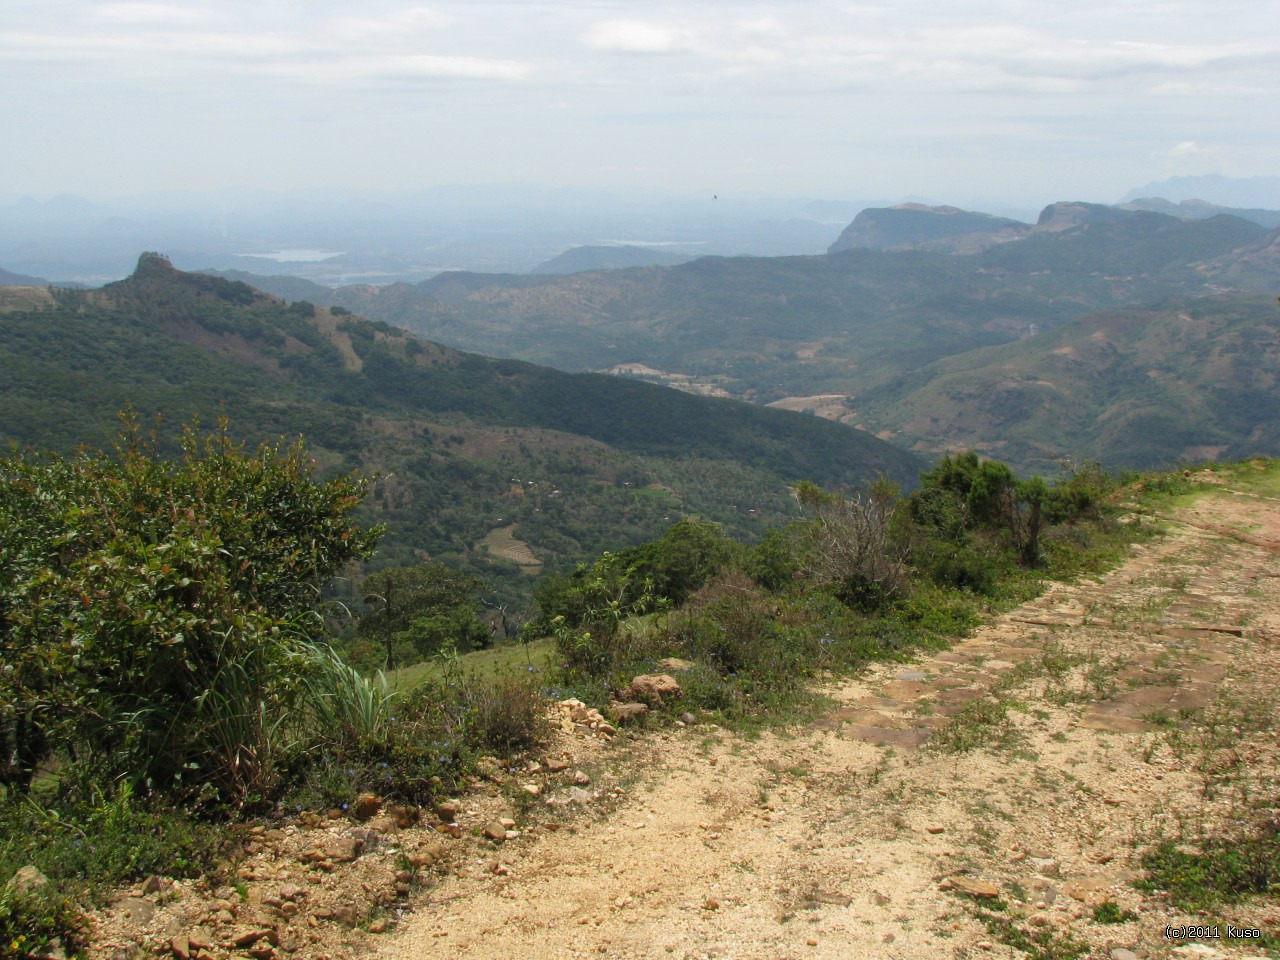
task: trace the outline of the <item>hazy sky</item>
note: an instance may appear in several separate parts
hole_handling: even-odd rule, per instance
[[[0,156],[0,191],[8,197],[74,192],[97,197],[171,188],[312,187],[399,188],[454,183],[531,182],[665,191],[865,198],[920,194],[957,202],[986,197],[1033,203],[1068,198],[1112,201],[1130,187],[1178,174],[1267,175],[1280,170],[1280,0],[1132,2],[1125,0],[873,0],[867,3],[574,0],[543,2],[353,0],[181,0],[177,2],[93,2],[89,0],[0,0],[0,87],[5,93],[7,135]]]

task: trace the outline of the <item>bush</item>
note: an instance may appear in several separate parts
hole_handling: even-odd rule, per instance
[[[803,482],[795,489],[800,503],[814,512],[813,520],[801,527],[801,545],[799,551],[802,572],[810,588],[832,587],[845,603],[858,609],[873,610],[889,602],[906,588],[908,577],[901,550],[890,534],[897,501],[897,489],[881,478],[866,494],[852,497],[823,491],[812,483]]]
[[[364,482],[342,479],[316,484],[303,447],[264,446],[251,455],[228,439],[225,426],[208,437],[185,431],[181,461],[164,460],[128,419],[115,456],[85,452],[69,460],[15,453],[0,462],[0,661],[0,781],[23,793],[39,765],[59,751],[74,755],[107,782],[126,781],[144,792],[211,788],[225,803],[244,804],[269,791],[296,693],[296,658],[321,636],[324,624],[311,610],[320,589],[343,563],[370,553],[379,531],[363,532],[349,520],[365,489]]]

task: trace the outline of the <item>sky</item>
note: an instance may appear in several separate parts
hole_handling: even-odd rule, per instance
[[[455,184],[522,183],[663,193],[848,198],[920,196],[975,205],[986,198],[1034,205],[1058,199],[1116,200],[1131,187],[1172,176],[1217,173],[1238,177],[1280,174],[1280,0],[1071,0],[911,0],[748,2],[740,0],[565,0],[561,2],[250,0],[103,2],[99,0],[0,0],[0,77],[9,134],[0,156],[0,197],[125,196],[153,191],[335,189],[376,192]]]

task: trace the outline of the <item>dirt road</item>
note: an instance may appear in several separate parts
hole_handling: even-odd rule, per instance
[[[1164,937],[1167,924],[1206,923],[1280,927],[1277,901],[1187,916],[1171,909],[1162,895],[1135,890],[1139,850],[1160,837],[1191,840],[1199,824],[1237,815],[1276,785],[1275,717],[1280,693],[1280,502],[1221,490],[1181,513],[1167,535],[1137,548],[1129,561],[1099,581],[1057,586],[1042,598],[1013,610],[951,650],[909,664],[882,665],[830,691],[839,708],[819,724],[746,741],[701,725],[602,749],[580,740],[562,744],[592,781],[587,790],[606,798],[570,808],[545,805],[546,793],[525,810],[510,809],[524,834],[497,847],[476,846],[401,925],[376,939],[377,955],[387,960],[606,957],[631,958],[912,958],[1010,956],[1068,957],[1263,956],[1247,942],[1218,940],[1183,946]],[[567,779],[549,798],[566,797]]]

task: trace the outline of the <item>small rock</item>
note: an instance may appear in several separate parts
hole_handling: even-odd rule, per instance
[[[957,876],[950,878],[950,889],[969,896],[982,899],[993,899],[999,896],[999,889],[991,883],[966,876]]]
[[[1054,859],[1031,857],[1030,861],[1037,873],[1043,876],[1056,878],[1060,876],[1060,864]]]
[[[387,810],[387,814],[392,820],[398,829],[407,829],[419,823],[421,818],[421,812],[419,807],[401,804],[393,804]]]
[[[1223,952],[1203,944],[1193,942],[1173,949],[1172,954],[1184,960],[1191,958],[1195,960],[1218,960],[1226,956]]]
[[[280,888],[279,895],[282,900],[289,901],[295,901],[300,897],[307,893],[304,889],[293,884],[286,884]]]
[[[7,884],[15,893],[24,894],[43,889],[48,886],[49,880],[35,865],[27,865],[18,869]]]
[[[363,839],[352,838],[339,838],[329,843],[323,850],[323,859],[334,862],[352,862],[360,856],[363,848]]]
[[[547,772],[552,773],[561,772],[568,769],[569,763],[563,760],[558,759],[554,760],[548,759],[545,765]]]
[[[331,917],[333,920],[349,927],[353,927],[357,926],[360,920],[360,916],[354,907],[347,905],[336,907],[332,912]]]
[[[500,781],[505,772],[501,763],[497,758],[489,756],[476,759],[475,766],[475,770],[478,775],[487,780],[494,781]]]
[[[170,950],[178,960],[190,960],[191,954],[191,947],[188,935],[184,934],[178,934],[170,939],[169,944]]]
[[[572,779],[574,784],[578,786],[588,786],[591,782],[590,776],[583,771],[577,769],[573,774]]]
[[[703,904],[703,909],[710,911],[715,911],[720,909],[720,905],[719,901],[713,898],[707,898]]]
[[[635,702],[628,703],[612,702],[609,707],[609,713],[614,720],[621,723],[639,718],[648,712],[649,708],[646,704]]]
[[[507,828],[500,822],[495,820],[488,823],[483,830],[483,835],[490,840],[497,842],[503,842],[506,838]]]
[[[275,931],[269,928],[257,927],[253,928],[240,928],[234,931],[227,942],[229,947],[240,949],[253,946],[263,939],[273,944],[276,939]]]
[[[154,904],[147,900],[131,897],[125,897],[115,903],[116,908],[134,924],[143,925],[149,924],[154,917],[156,908]]]
[[[689,726],[696,724],[696,717],[690,712],[685,712],[680,715],[680,721]]]
[[[669,673],[682,672],[693,669],[696,665],[693,661],[674,657],[661,659],[656,666]]]
[[[638,700],[655,702],[661,704],[665,696],[679,696],[681,689],[676,679],[668,674],[655,674],[653,675],[643,675],[633,678],[630,688],[631,695]]]
[[[150,875],[142,886],[142,891],[143,895],[162,895],[171,891],[174,887],[174,883],[171,879],[155,875]]]
[[[381,797],[372,793],[366,792],[360,794],[351,808],[352,815],[357,819],[363,821],[369,820],[381,812],[383,802]]]
[[[1110,951],[1110,960],[1140,960],[1137,954],[1126,948],[1115,948]]]
[[[368,931],[373,934],[381,934],[387,931],[389,924],[385,918],[377,918],[369,924]]]
[[[456,800],[446,800],[436,805],[434,809],[436,816],[442,821],[446,823],[451,823],[456,822],[462,809],[461,802]]]
[[[938,825],[930,825],[925,828],[927,833],[935,835],[945,833],[945,827]]]

